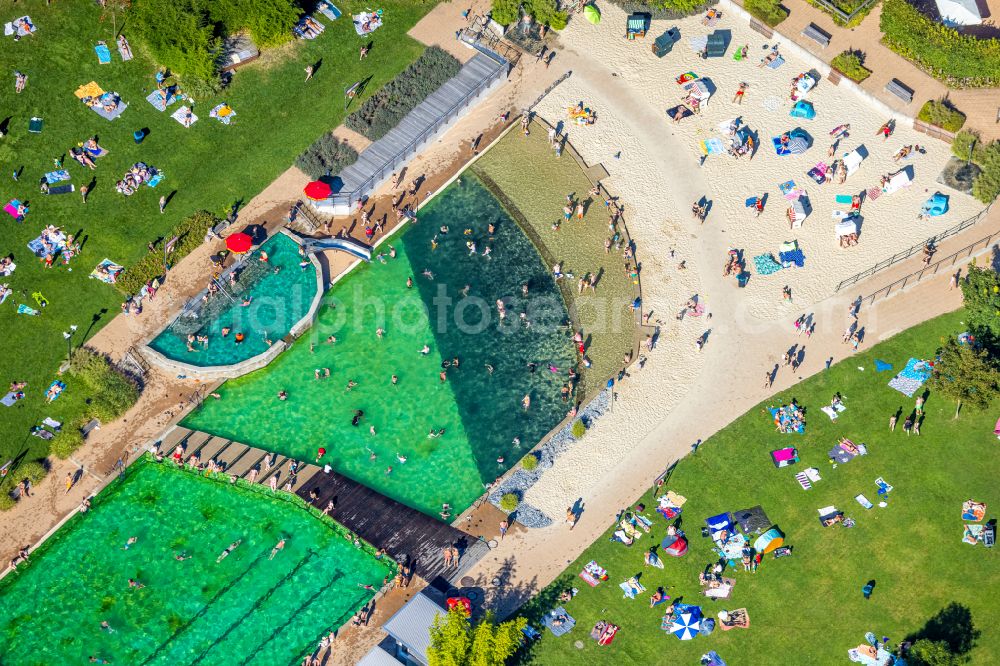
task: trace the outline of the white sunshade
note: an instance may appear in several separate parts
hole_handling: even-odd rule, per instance
[[[936,0],[936,4],[943,23],[947,25],[959,26],[970,25],[978,25],[982,23],[982,17],[979,11],[976,0]]]

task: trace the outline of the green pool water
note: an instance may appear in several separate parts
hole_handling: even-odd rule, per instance
[[[302,269],[298,244],[280,232],[268,240],[245,261],[236,285],[223,281],[223,289],[235,298],[219,293],[211,296],[209,302],[200,309],[197,317],[190,317],[182,313],[150,343],[150,347],[171,359],[202,367],[233,364],[257,356],[269,348],[267,340],[278,341],[309,311],[317,289],[316,269],[311,261]],[[193,352],[187,349],[188,334],[209,337],[208,346],[195,342]],[[241,331],[245,336],[243,343],[237,343],[235,335]],[[268,254],[268,263],[259,262],[261,251]],[[222,328],[230,328],[229,336],[222,337]],[[245,299],[251,300],[249,306],[242,306]]]
[[[479,180],[470,175],[445,190],[420,212],[419,221],[391,240],[397,256],[359,267],[332,287],[311,330],[266,368],[222,385],[219,400],[209,400],[185,419],[182,425],[311,461],[322,446],[327,452],[321,463],[329,462],[336,470],[403,503],[435,516],[447,502],[456,514],[471,504],[494,478],[514,464],[565,416],[571,405],[563,402],[559,392],[575,359],[565,307],[552,278],[529,240]],[[499,323],[495,301],[506,299],[507,320]],[[446,369],[446,382],[439,379],[443,362],[456,358],[461,364]],[[355,409],[365,413],[357,427],[351,425]],[[522,410],[521,399],[530,393],[530,409]],[[441,437],[427,438],[430,429],[446,431]],[[465,247],[468,241],[478,244],[475,256]],[[285,402],[275,397],[282,389],[289,394]],[[523,325],[519,313],[524,311],[531,326]],[[491,248],[491,259],[481,255],[486,245]],[[488,231],[489,223],[497,225],[491,241]],[[522,296],[522,284],[529,285],[528,298]],[[433,272],[434,280],[422,276],[425,269]],[[325,342],[333,334],[336,344]]]
[[[88,663],[91,655],[115,664],[296,665],[302,654],[312,650],[322,635],[340,626],[374,595],[360,585],[378,586],[390,570],[386,564],[342,537],[334,528],[293,503],[143,459],[93,500],[91,511],[74,517],[0,584],[0,663],[8,666]],[[218,564],[217,555],[238,538],[243,543]],[[287,537],[286,547],[271,560],[271,548],[283,537]],[[131,590],[127,579],[138,581],[146,587]],[[105,619],[114,631],[108,634],[99,624]],[[127,549],[122,548],[133,535],[139,540]],[[189,554],[191,559],[176,561],[174,554]]]

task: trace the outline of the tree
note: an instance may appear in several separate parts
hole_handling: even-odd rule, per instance
[[[952,336],[939,351],[939,360],[934,367],[928,386],[956,402],[956,410],[954,418],[958,418],[961,407],[966,403],[977,409],[985,409],[1000,393],[1000,373],[989,355],[985,350],[973,348],[972,344],[961,344]]]
[[[524,617],[497,624],[492,613],[488,611],[482,620],[474,626],[461,606],[457,606],[444,615],[437,615],[430,631],[431,644],[428,653],[430,666],[502,666],[519,649],[522,631],[528,622]]]
[[[977,335],[989,337],[995,340],[1000,339],[1000,275],[990,267],[980,268],[973,263],[969,268],[965,279],[962,283],[963,298],[970,326]]]
[[[909,651],[907,661],[915,666],[956,666],[965,662],[963,658],[952,653],[945,641],[933,641],[925,638],[917,641],[912,645]]]

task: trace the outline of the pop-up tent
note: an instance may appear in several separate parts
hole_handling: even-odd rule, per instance
[[[948,196],[936,191],[923,205],[922,210],[922,214],[926,216],[933,217],[942,215],[948,211]]]
[[[752,547],[759,553],[768,553],[782,546],[784,542],[784,536],[777,527],[772,527],[759,536],[754,542]]]
[[[795,103],[790,111],[789,116],[810,120],[815,118],[816,113],[812,103],[804,100],[800,100]]]
[[[688,548],[688,544],[685,538],[675,535],[668,535],[661,541],[661,547],[666,554],[676,557],[683,557],[687,552]]]

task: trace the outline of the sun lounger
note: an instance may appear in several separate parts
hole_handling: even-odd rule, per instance
[[[198,118],[188,106],[184,105],[175,111],[170,117],[174,119],[184,127],[189,127],[197,122]]]
[[[330,2],[323,0],[318,4],[316,10],[331,20],[336,20],[342,15],[341,11],[334,5]]]
[[[99,64],[111,64],[111,54],[109,49],[105,43],[99,43],[93,48],[98,58]]]
[[[210,117],[218,120],[228,126],[237,113],[226,103],[220,103],[210,111]]]

